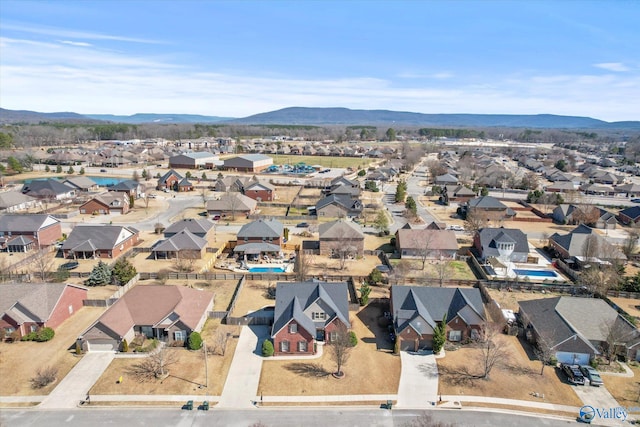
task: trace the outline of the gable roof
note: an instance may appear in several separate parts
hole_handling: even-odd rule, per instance
[[[358,211],[362,210],[362,203],[358,200],[352,200],[350,196],[341,194],[330,194],[325,197],[319,200],[316,204],[316,210],[319,210],[329,205],[334,204],[339,206],[343,208],[348,211]]]
[[[336,317],[342,321],[346,326],[350,327],[348,307],[348,291],[346,282],[326,282],[315,280],[301,282],[278,282],[276,286],[276,299],[272,337],[293,319],[297,321],[315,337],[315,323],[302,312],[308,307],[319,299],[326,304],[336,313]],[[334,318],[325,319],[325,324],[330,323]]]
[[[83,176],[77,176],[75,177],[71,177],[66,179],[63,183],[66,185],[80,189],[88,189],[96,186],[98,184],[90,178]]]
[[[17,191],[8,191],[6,192],[0,192],[0,209],[6,209],[25,203],[32,202],[36,200],[35,198]]]
[[[134,286],[113,305],[90,327],[82,335],[88,335],[92,329],[98,325],[102,325],[122,337],[136,325],[153,326],[160,322],[173,313],[177,315],[182,323],[191,329],[195,329],[214,296],[212,292],[193,289],[182,286],[156,285]]]
[[[55,179],[45,179],[43,180],[34,180],[29,183],[24,185],[22,189],[22,193],[38,196],[62,195],[70,192],[74,190],[72,187],[66,185]]]
[[[392,286],[392,303],[394,319],[398,331],[403,330],[409,325],[421,333],[415,321],[418,315],[434,329],[436,322],[440,322],[446,314],[448,322],[458,315],[467,306],[481,319],[486,319],[482,298],[479,289],[473,288],[443,288],[408,286]]]
[[[134,180],[126,180],[118,183],[112,186],[108,187],[109,192],[110,191],[129,191],[136,190],[140,184],[140,183]]]
[[[342,219],[320,224],[318,228],[320,239],[333,239],[337,238],[354,239],[364,239],[364,235],[362,231],[362,227],[352,221],[343,221]]]
[[[518,229],[496,228],[483,228],[478,231],[483,256],[488,257],[492,256],[497,257],[500,255],[495,243],[515,243],[514,252],[523,253],[529,253],[529,248],[527,235]]]
[[[433,229],[429,228],[423,229],[418,229],[402,228],[397,230],[396,235],[396,241],[399,248],[404,249],[417,249],[438,250],[458,250],[458,245],[456,235],[454,231],[450,230]]]
[[[640,217],[640,206],[633,206],[624,209],[619,212],[619,213],[624,215],[634,220]]]
[[[237,235],[238,239],[262,237],[267,238],[277,238],[282,236],[284,229],[283,225],[280,221],[273,219],[258,219],[242,226]]]
[[[123,193],[117,192],[109,192],[94,196],[93,198],[81,205],[81,207],[92,201],[97,201],[102,204],[109,207],[122,207],[129,204],[129,199]],[[120,205],[114,204],[115,201],[123,202]]]
[[[69,236],[62,246],[62,250],[85,251],[91,251],[101,249],[113,249],[119,243],[129,238],[138,233],[138,230],[132,227],[112,225],[79,225],[74,227]],[[125,238],[121,239],[123,232]]]
[[[555,233],[549,238],[559,246],[568,252],[569,256],[584,256],[584,246],[585,242],[590,236],[594,236],[598,243],[597,249],[598,249],[597,257],[605,259],[626,259],[626,256],[612,245],[603,237],[596,233],[594,229],[583,224],[581,224],[567,234],[562,235]]]
[[[184,230],[188,230],[190,232],[194,234],[206,234],[214,227],[214,223],[207,219],[201,219],[199,218],[193,219],[183,219],[179,221],[172,224],[164,230],[165,235],[167,234],[178,233]]]
[[[57,219],[47,214],[4,214],[0,216],[0,231],[25,232],[34,232],[51,225],[59,223],[61,222]]]
[[[489,209],[507,209],[507,206],[505,205],[497,199],[491,196],[482,196],[468,200],[468,204],[470,208]]]
[[[180,182],[183,178],[184,177],[177,172],[175,170],[171,169],[170,171],[166,172],[163,176],[158,179],[158,184],[160,185],[165,184],[168,178],[172,176],[175,176]]]
[[[246,211],[253,211],[257,205],[257,201],[240,193],[233,192],[222,195],[219,199],[207,201],[206,208],[209,211],[239,211],[237,212]]]
[[[194,234],[187,229],[183,229],[169,238],[156,245],[152,250],[155,252],[161,251],[162,252],[175,252],[183,250],[202,250],[207,244],[207,240]]]
[[[7,313],[12,319],[25,321],[46,322],[50,317],[65,289],[69,286],[75,287],[86,291],[86,288],[76,285],[61,283],[6,283],[0,285],[0,317]]]

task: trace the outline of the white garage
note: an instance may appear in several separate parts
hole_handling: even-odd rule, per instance
[[[559,363],[564,363],[581,365],[585,365],[589,364],[590,355],[585,353],[561,352],[556,352],[556,357]]]
[[[87,345],[87,351],[90,352],[100,352],[100,351],[104,352],[108,351],[113,352],[118,350],[118,343],[116,340],[108,339],[90,339],[86,341]]]

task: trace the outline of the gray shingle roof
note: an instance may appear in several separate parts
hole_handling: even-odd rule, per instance
[[[108,186],[109,191],[131,191],[137,189],[140,184],[137,181],[133,180],[126,180],[109,187]]]
[[[313,280],[311,281],[290,283],[278,282],[276,286],[276,299],[272,337],[294,318],[297,322],[315,337],[316,329],[314,321],[302,312],[317,300],[320,300],[336,313],[335,317],[329,317],[323,321],[326,326],[337,316],[346,326],[350,327],[348,307],[348,291],[346,282],[325,282]]]
[[[364,237],[361,226],[351,221],[338,220],[320,224],[318,228],[320,239],[336,238],[357,239],[359,238],[364,239]]]
[[[495,198],[490,196],[483,196],[469,200],[468,204],[470,208],[489,209],[507,209],[507,206]]]
[[[236,246],[234,249],[234,252],[239,252],[247,254],[259,254],[263,252],[280,252],[281,248],[279,245],[265,242],[253,242],[251,243],[241,244]]]
[[[134,234],[138,231],[131,227],[111,225],[78,225],[73,229],[68,238],[62,245],[62,250],[69,250],[80,251],[85,250],[90,251],[98,249],[104,250],[113,249],[118,241],[121,233],[126,230]]]
[[[184,219],[174,223],[167,227],[164,232],[165,236],[170,237],[170,235],[178,233],[184,230],[187,230],[194,234],[199,235],[205,235],[214,227],[214,223],[207,219]]]
[[[46,214],[6,214],[4,215],[0,215],[0,231],[5,232],[9,231],[16,232],[33,232],[37,231],[44,226],[46,222],[58,223],[60,221]]]
[[[527,237],[522,231],[517,229],[495,228],[484,228],[478,231],[483,257],[498,257],[500,254],[496,246],[496,242],[505,242],[515,243],[514,253],[528,253],[529,249]]]
[[[25,321],[31,320],[32,321],[44,322],[48,320],[66,286],[73,286],[83,289],[87,289],[76,285],[69,285],[62,283],[47,283],[43,284],[29,283],[6,283],[0,285],[0,318],[5,313],[10,312],[12,317],[16,316]]]
[[[183,250],[202,250],[207,244],[206,240],[192,233],[186,229],[182,230],[168,239],[161,242],[153,248],[153,251],[172,252]]]
[[[47,196],[64,194],[74,190],[75,189],[62,183],[54,179],[47,179],[45,180],[35,180],[23,186],[22,192],[34,196],[38,196],[42,197]]]
[[[244,225],[242,227],[237,234],[238,239],[251,238],[277,238],[282,236],[284,227],[280,221],[273,219],[260,219]]]
[[[10,191],[6,192],[0,192],[0,209],[6,209],[25,203],[36,200],[32,197],[17,191]]]

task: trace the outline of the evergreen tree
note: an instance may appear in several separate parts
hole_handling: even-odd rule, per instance
[[[62,167],[61,165],[57,165],[56,169],[56,173],[62,173]]]
[[[118,259],[113,266],[112,273],[112,277],[115,283],[119,285],[124,285],[130,281],[137,273],[136,269],[129,261],[126,257],[121,257],[123,258]]]
[[[109,266],[100,260],[98,264],[93,268],[88,278],[85,282],[85,286],[104,286],[111,283],[111,270]]]
[[[45,172],[50,172],[51,170],[49,166],[50,165],[46,165],[45,170]]]
[[[67,172],[67,174],[71,175],[75,173],[75,171],[73,167],[71,166],[70,166]]]
[[[142,178],[146,180],[148,177],[148,173],[146,169],[143,169],[142,174],[141,173]]]
[[[85,170],[84,167],[81,167],[80,171],[79,172],[80,175],[84,175],[85,174]]]

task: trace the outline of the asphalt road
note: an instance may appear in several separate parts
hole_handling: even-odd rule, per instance
[[[287,427],[311,427],[332,426],[367,427],[372,426],[387,427],[404,426],[421,415],[423,411],[407,410],[389,410],[364,408],[286,409],[217,410],[213,409],[207,412],[198,410],[188,411],[175,408],[129,408],[115,407],[107,409],[79,409],[44,411],[35,409],[21,410],[3,409],[0,413],[0,425],[10,427],[37,427],[88,426],[183,426],[208,426],[247,427],[255,425]],[[476,426],[480,427],[509,426],[527,427],[550,426],[564,426],[576,423],[574,421],[493,412],[458,410],[430,410],[434,420],[451,423],[458,427]]]

